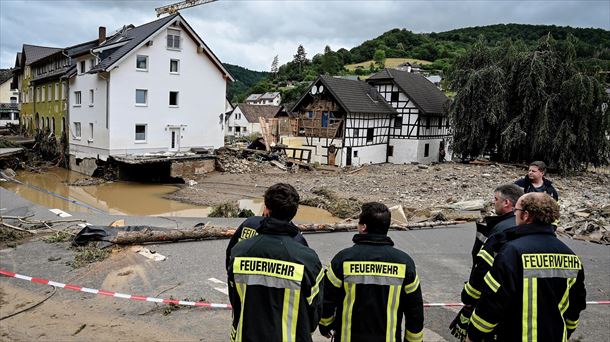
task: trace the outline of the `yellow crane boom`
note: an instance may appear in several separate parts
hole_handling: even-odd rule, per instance
[[[218,0],[186,0],[178,2],[172,4],[156,8],[155,9],[158,17],[164,14],[173,14],[182,9],[213,2]]]

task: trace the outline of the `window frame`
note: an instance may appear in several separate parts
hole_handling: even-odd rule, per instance
[[[170,59],[170,74],[172,74],[176,75],[180,74],[180,59]],[[176,62],[176,71],[172,71],[172,63],[175,62]]]
[[[174,108],[179,107],[179,102],[180,98],[179,91],[169,91],[169,107]],[[172,104],[172,94],[175,94],[175,104]]]
[[[86,72],[85,68],[86,70],[86,60],[83,60],[79,62],[79,66],[80,72],[81,75],[85,73]]]
[[[374,132],[374,128],[367,128],[366,142],[373,142],[374,140],[375,133]]]
[[[81,122],[74,122],[74,139],[80,140],[82,136],[82,131]]]
[[[136,70],[139,71],[147,72],[148,71],[149,61],[149,56],[147,55],[136,55]],[[140,68],[139,65],[139,60],[140,58],[144,58],[145,66],[145,68]]]
[[[139,106],[144,107],[148,106],[148,89],[135,89],[135,106]],[[138,91],[143,91],[144,93],[144,102],[142,103],[138,102]]]
[[[146,143],[147,141],[147,124],[135,124],[134,129],[134,143]],[[138,139],[138,134],[142,134],[143,133],[138,133],[138,127],[144,127],[144,133],[143,131],[144,137],[143,139]]]
[[[175,50],[180,51],[181,49],[181,30],[176,28],[169,28],[167,29],[166,42],[166,48],[169,50]],[[170,47],[170,36],[171,38],[172,43]],[[176,41],[178,42],[176,47]]]
[[[74,107],[80,107],[82,104],[82,92],[80,91],[74,91],[74,97],[75,95],[74,102]]]

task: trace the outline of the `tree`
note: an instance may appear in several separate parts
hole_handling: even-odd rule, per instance
[[[589,165],[608,165],[610,155],[610,113],[606,106],[610,102],[603,85],[594,76],[585,74],[576,68],[574,43],[575,39],[569,35],[565,41],[558,42],[549,34],[539,40],[537,46],[529,48],[520,43],[508,42],[493,48],[487,47],[481,38],[463,57],[458,59],[450,77],[450,87],[457,93],[449,112],[454,131],[454,151],[465,156],[475,157],[487,152],[492,152],[494,158],[504,161],[515,162],[542,160],[563,173],[579,170]]]
[[[385,61],[386,57],[385,50],[379,49],[375,51],[374,56],[374,60],[378,67],[380,68],[384,68],[385,66]]]
[[[278,60],[278,55],[276,55],[273,60],[272,62],[270,72],[273,74],[274,78],[278,72],[278,65],[279,61]]]
[[[307,62],[306,53],[304,47],[300,44],[297,49],[297,53],[294,56],[293,62],[294,62],[299,65],[299,72],[302,72],[303,65]]]

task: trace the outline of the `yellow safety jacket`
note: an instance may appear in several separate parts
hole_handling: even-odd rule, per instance
[[[406,330],[404,336],[405,341],[423,341],[423,304],[420,284],[413,260],[405,253],[393,247],[393,241],[385,235],[367,234],[353,236],[355,245],[340,252],[333,258],[326,271],[323,313],[320,323],[320,331],[335,330],[335,341],[402,341],[402,322],[404,317]]]
[[[311,334],[315,331],[320,316],[322,301],[322,281],[324,272],[317,254],[311,249],[294,240],[296,226],[277,220],[265,220],[257,231],[257,235],[237,243],[231,250],[230,263],[228,271],[229,281],[229,296],[233,309],[233,321],[230,341],[284,341],[289,342],[312,341]]]
[[[467,335],[474,341],[479,341],[494,333],[500,341],[566,341],[578,325],[580,312],[586,308],[586,293],[584,283],[584,271],[581,261],[572,251],[555,236],[555,227],[551,225],[526,224],[505,231],[506,240],[493,259],[493,265],[484,277],[486,285],[481,288],[481,296],[471,317]]]

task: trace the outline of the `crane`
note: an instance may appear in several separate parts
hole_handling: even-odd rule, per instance
[[[195,6],[213,2],[218,0],[186,0],[164,6],[156,8],[155,9],[158,17],[164,14],[173,14],[179,11],[179,10]]]

